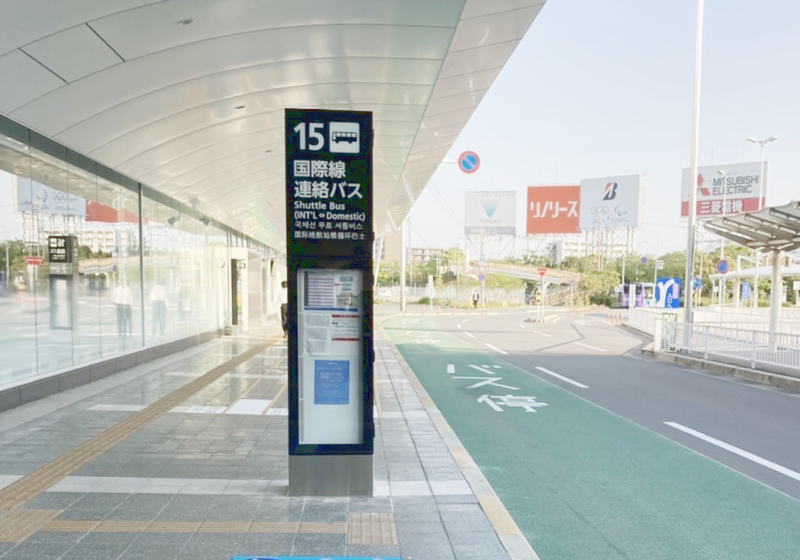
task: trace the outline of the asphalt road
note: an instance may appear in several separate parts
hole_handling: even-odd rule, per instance
[[[643,357],[639,351],[645,340],[605,321],[605,315],[568,315],[549,311],[541,322],[530,322],[536,315],[525,310],[504,310],[499,313],[394,317],[384,322],[384,328],[480,467],[542,559],[587,558],[800,558],[800,394],[687,369]]]

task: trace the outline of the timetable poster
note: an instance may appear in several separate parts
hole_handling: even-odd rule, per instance
[[[342,443],[360,443],[363,436],[361,428],[363,380],[362,348],[363,328],[363,271],[350,269],[298,269],[298,318],[300,423],[300,443],[317,444]]]

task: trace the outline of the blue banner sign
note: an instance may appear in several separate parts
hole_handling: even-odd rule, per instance
[[[656,307],[672,309],[680,307],[680,297],[681,279],[678,277],[659,277],[656,282],[655,291]]]
[[[750,284],[747,282],[742,282],[741,287],[741,297],[743,301],[748,301],[750,297],[750,293],[751,289]]]

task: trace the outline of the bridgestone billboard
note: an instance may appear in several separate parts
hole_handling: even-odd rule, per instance
[[[630,175],[613,177],[586,179],[581,180],[580,191],[580,226],[581,230],[594,229],[606,229],[639,227],[642,214],[640,206],[643,201],[642,192],[644,184],[642,175]]]
[[[697,181],[696,214],[698,218],[716,217],[729,214],[754,211],[763,206],[763,200],[759,206],[759,193],[761,188],[761,162],[727,164],[699,167]],[[682,171],[681,198],[681,217],[687,217],[689,206],[689,168]],[[766,186],[768,177],[768,165],[764,161],[763,176],[763,185]],[[760,191],[765,196],[765,188]]]
[[[465,193],[465,235],[516,235],[516,191],[475,191]]]

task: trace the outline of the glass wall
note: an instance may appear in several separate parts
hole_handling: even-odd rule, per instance
[[[0,389],[150,346],[222,328],[230,323],[230,246],[250,246],[249,252],[275,258],[275,252],[198,214],[194,210],[134,182],[0,116],[0,357]]]

